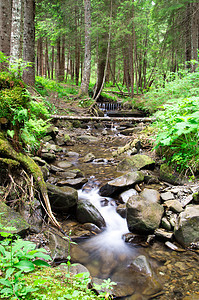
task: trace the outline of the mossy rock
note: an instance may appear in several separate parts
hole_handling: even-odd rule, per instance
[[[29,229],[29,225],[22,217],[19,213],[15,211],[11,208],[1,201],[0,202],[0,212],[1,210],[0,218],[0,222],[1,230],[3,231],[2,226],[3,228],[8,227],[13,227],[13,229],[4,230],[13,234],[17,234],[22,235]]]
[[[183,182],[181,177],[180,179],[180,175],[171,167],[173,166],[169,166],[165,163],[160,166],[160,179],[169,183],[174,184],[182,184]]]
[[[146,155],[142,155],[139,154],[135,155],[134,156],[125,158],[118,164],[117,169],[120,172],[124,172],[135,171],[143,169],[154,169],[155,165],[155,161],[150,157]]]
[[[13,119],[14,111],[14,110],[22,108],[27,108],[27,105],[29,101],[29,99],[26,94],[24,89],[20,87],[15,87],[11,89],[4,89],[0,91],[0,118],[2,118],[4,117],[11,121]]]

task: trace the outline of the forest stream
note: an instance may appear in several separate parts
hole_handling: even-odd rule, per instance
[[[129,141],[129,137],[120,134],[118,130],[119,124],[109,124],[108,128],[101,127],[97,129],[91,126],[87,126],[83,131],[87,134],[91,134],[100,138],[98,142],[92,143],[76,143],[70,146],[64,146],[63,153],[59,156],[58,163],[66,159],[71,164],[71,168],[80,169],[88,180],[78,192],[78,196],[79,200],[88,200],[97,208],[103,217],[106,223],[106,228],[100,233],[96,234],[92,237],[81,236],[74,239],[78,244],[82,250],[81,255],[76,256],[76,261],[87,267],[92,277],[93,278],[110,279],[119,284],[114,289],[117,295],[117,299],[141,300],[150,299],[199,299],[199,257],[197,251],[187,250],[186,251],[179,246],[174,250],[168,248],[162,240],[159,240],[152,235],[147,236],[135,235],[131,238],[131,234],[128,229],[126,219],[120,216],[116,210],[118,202],[118,198],[104,197],[99,195],[99,187],[122,174],[116,170],[117,160],[112,159],[112,151],[120,146],[124,145]],[[77,224],[75,221],[68,219],[62,222],[63,229],[67,230]],[[160,181],[160,184],[153,184],[148,188],[155,188],[159,190],[169,186]],[[85,162],[85,156],[92,152],[93,158],[90,162]],[[76,129],[73,134],[77,136],[82,133],[82,129]],[[154,169],[154,174],[157,175],[158,170]]]

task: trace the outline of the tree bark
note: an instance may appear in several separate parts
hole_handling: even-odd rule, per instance
[[[61,63],[61,49],[60,40],[60,36],[57,41],[57,74],[56,76],[58,81],[60,81],[60,77],[61,71],[60,73]]]
[[[35,84],[35,0],[25,0],[24,5],[24,29],[23,50],[23,57],[24,61],[28,63],[29,62],[31,63],[31,67],[29,67],[25,70],[24,71],[23,75],[23,79],[26,84],[34,86]]]
[[[84,0],[85,20],[85,44],[84,63],[83,76],[81,84],[80,94],[83,95],[87,95],[90,81],[91,67],[91,10],[91,5],[90,0]]]
[[[20,49],[21,31],[21,23],[22,5],[21,0],[13,0],[12,5],[12,16],[11,35],[10,54],[10,64],[14,64],[15,61],[20,58]]]
[[[11,29],[11,19],[12,1],[10,0],[1,0],[0,3],[0,51],[4,53],[7,56],[11,55],[10,54],[10,47]],[[5,66],[5,64],[1,64],[0,67],[0,69],[3,69]]]
[[[52,56],[51,69],[51,78],[53,81],[54,77],[54,46],[52,46]]]

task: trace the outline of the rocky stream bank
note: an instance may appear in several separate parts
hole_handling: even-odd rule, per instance
[[[185,299],[199,299],[199,205],[198,186],[197,182],[191,183],[183,179],[169,170],[151,150],[151,139],[139,133],[144,127],[144,123],[137,126],[124,122],[119,124],[92,122],[66,121],[62,120],[53,125],[44,141],[41,153],[33,158],[40,167],[47,183],[49,197],[52,209],[63,229],[77,244],[71,246],[71,252],[72,262],[78,262],[87,267],[94,281],[98,282],[104,278],[110,277],[119,284],[114,288],[113,295],[119,299]],[[10,225],[8,218],[17,229],[17,233],[28,239],[35,241],[39,247],[45,247],[49,252],[55,264],[66,261],[68,254],[68,241],[63,238],[64,234],[49,225],[40,202],[36,200],[19,202],[19,186],[23,186],[26,177],[22,170],[17,170],[12,185],[5,187],[5,178],[1,178],[1,212],[5,212],[0,222],[4,225]],[[117,238],[113,235],[104,235],[109,229],[109,219],[116,220],[115,226],[121,222],[118,229],[120,242],[116,245],[117,251],[113,249]],[[102,212],[100,207],[109,209],[108,216]],[[9,188],[14,190],[5,197]],[[95,205],[94,199],[98,199],[100,204]],[[100,252],[93,257],[97,247]],[[7,205],[15,206],[15,211]],[[120,230],[124,223],[124,232]],[[113,209],[116,215],[111,215]]]

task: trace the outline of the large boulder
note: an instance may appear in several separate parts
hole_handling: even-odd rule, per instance
[[[164,210],[163,206],[159,204],[160,198],[160,196],[153,190],[148,190],[146,189],[138,195],[133,196],[129,198],[126,205],[127,209],[127,224],[130,232],[137,232],[143,234],[147,234],[152,232],[159,227],[164,211]],[[151,198],[148,196],[151,195]]]
[[[170,166],[169,166],[165,163],[160,166],[160,180],[176,185],[179,184],[183,184],[183,183],[182,179],[181,179],[179,174]]]
[[[155,162],[151,157],[144,155],[138,154],[127,158],[125,158],[118,164],[117,169],[120,172],[126,172],[139,170],[144,169],[154,169],[155,163]]]
[[[83,199],[85,200],[78,200],[77,206],[76,215],[77,220],[81,223],[92,223],[98,226],[99,228],[107,226],[104,219],[96,207],[87,200]]]
[[[77,204],[78,196],[77,190],[76,190],[68,186],[60,187],[47,183],[47,186],[49,197],[50,202],[53,209],[56,210],[63,212],[68,212],[69,209]]]
[[[99,193],[102,196],[110,196],[117,192],[120,192],[127,189],[132,186],[138,183],[140,183],[144,181],[144,175],[141,171],[137,171],[135,172],[130,172],[123,175],[109,182],[100,188]]]
[[[12,227],[12,229],[10,228],[9,230],[5,229],[6,232],[9,232],[13,234],[17,234],[22,235],[26,233],[30,226],[29,225],[20,214],[13,209],[8,206],[4,203],[0,201],[0,213],[1,211],[0,217],[0,221],[1,231],[4,231],[4,228],[8,227]]]
[[[180,213],[177,224],[176,225],[174,229],[174,235],[176,239],[181,245],[186,247],[190,245],[191,243],[198,242],[199,240],[199,205],[190,205],[186,207],[184,211]]]

